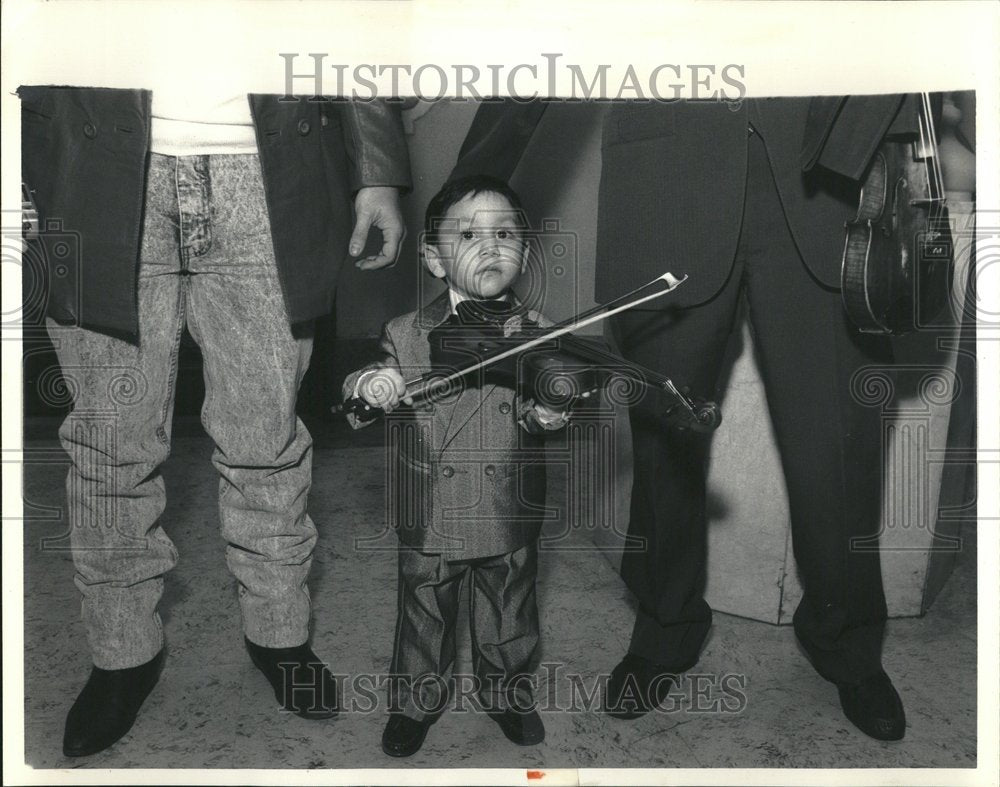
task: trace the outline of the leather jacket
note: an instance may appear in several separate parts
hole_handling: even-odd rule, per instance
[[[146,167],[150,149],[151,91],[47,86],[22,86],[18,91],[22,109],[22,179],[37,211],[40,231],[34,254],[44,272],[47,295],[47,314],[57,320],[134,340],[137,335],[137,279]],[[373,186],[411,187],[408,153],[397,105],[379,101],[279,101],[279,95],[248,95],[259,151],[274,249],[286,307],[293,325],[331,312],[338,273],[346,257],[353,222],[351,197],[359,188]]]

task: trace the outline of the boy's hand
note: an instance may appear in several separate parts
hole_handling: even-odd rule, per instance
[[[561,427],[568,421],[569,415],[567,411],[552,408],[540,402],[536,402],[534,406],[538,422],[545,428],[556,427]]]
[[[359,380],[358,387],[358,395],[368,404],[373,407],[377,407],[388,413],[397,407],[401,401],[411,406],[413,402],[412,397],[406,396],[406,385],[399,371],[391,367],[381,367],[364,373]]]

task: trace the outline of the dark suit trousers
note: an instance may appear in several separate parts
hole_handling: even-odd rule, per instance
[[[878,552],[851,550],[852,539],[877,533],[880,513],[881,433],[879,410],[858,405],[851,396],[851,376],[863,365],[888,361],[888,343],[880,337],[862,336],[848,325],[837,291],[822,287],[809,273],[788,230],[763,139],[755,132],[750,134],[747,191],[740,239],[731,274],[715,297],[699,306],[671,311],[631,311],[614,318],[612,329],[625,357],[670,376],[699,396],[716,396],[726,345],[736,324],[740,299],[745,297],[788,490],[794,551],[805,594],[793,618],[796,634],[820,674],[833,681],[855,681],[881,669],[881,639],[886,615]],[[678,672],[695,664],[713,617],[703,595],[705,569],[707,436],[665,428],[657,412],[658,398],[651,394],[631,411],[635,464],[629,533],[645,539],[645,550],[625,553],[621,573],[641,604],[629,650]],[[670,249],[664,249],[664,270],[670,267]]]
[[[483,710],[500,710],[508,706],[524,710],[534,706],[530,669],[539,639],[539,624],[536,602],[537,544],[532,543],[513,552],[470,561],[450,561],[444,555],[423,553],[400,544],[398,560],[398,608],[389,696],[390,708],[418,720],[435,717],[443,711],[449,697],[448,685],[456,652],[455,632],[462,590],[470,585],[469,608],[474,683],[462,683],[462,693],[476,696]]]

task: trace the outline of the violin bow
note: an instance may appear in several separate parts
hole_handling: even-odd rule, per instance
[[[417,386],[407,397],[417,398],[425,395],[431,390],[445,387],[466,375],[559,337],[604,320],[622,312],[670,293],[687,280],[688,276],[678,279],[668,272],[605,304],[600,304],[551,327],[547,333],[510,348],[443,377],[435,378],[428,383],[423,377],[406,382],[407,390],[412,386]],[[639,293],[661,282],[667,284],[666,288],[643,296],[633,301],[623,303]]]

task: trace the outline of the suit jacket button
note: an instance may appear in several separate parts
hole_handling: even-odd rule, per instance
[[[454,475],[454,469],[450,466],[446,466],[441,470],[443,477],[449,478]]]
[[[507,414],[511,412],[511,406],[508,402],[504,401],[505,402],[500,403],[499,408],[500,413]]]
[[[298,131],[300,135],[305,136],[310,134],[311,126],[308,120],[303,119],[298,122]]]
[[[485,465],[484,471],[485,475],[489,476],[493,476],[495,473],[495,466],[491,464]]]
[[[320,121],[321,119],[321,126],[326,128],[329,124],[329,119],[327,115],[325,114],[321,114]]]
[[[86,137],[90,139],[94,139],[97,134],[97,129],[93,124],[88,122],[83,127],[83,132]]]

